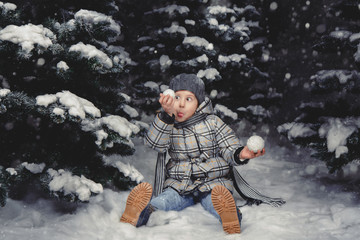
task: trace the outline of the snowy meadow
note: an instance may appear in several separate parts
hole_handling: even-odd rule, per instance
[[[205,5],[207,1],[199,1],[198,7],[178,6],[173,4],[157,9],[144,9],[137,15],[125,6],[117,6],[111,1],[100,1],[109,8],[108,13],[65,7],[49,2],[48,8],[38,7],[44,13],[55,5],[64,16],[51,23],[34,25],[29,19],[18,19],[19,26],[10,20],[18,17],[16,4],[0,2],[0,12],[9,19],[9,25],[0,27],[0,50],[8,54],[8,58],[1,58],[0,81],[0,103],[18,100],[12,89],[26,82],[22,91],[37,80],[44,80],[32,94],[33,98],[22,110],[42,108],[50,116],[64,121],[77,117],[82,131],[94,133],[96,146],[112,147],[116,144],[102,128],[110,130],[126,140],[123,144],[136,149],[135,154],[128,157],[113,156],[103,159],[105,165],[117,169],[133,180],[153,183],[157,153],[144,146],[142,138],[129,139],[147,124],[138,120],[140,115],[133,106],[144,106],[149,95],[163,91],[165,80],[178,66],[187,72],[194,72],[209,83],[217,84],[219,88],[212,91],[209,97],[215,99],[234,97],[234,101],[239,101],[227,87],[238,90],[240,81],[233,81],[241,77],[242,96],[250,96],[250,101],[238,106],[235,112],[220,104],[214,106],[215,111],[226,118],[238,120],[238,114],[256,117],[260,125],[273,115],[259,103],[277,102],[279,98],[288,105],[284,111],[275,114],[283,118],[288,109],[296,108],[301,99],[300,109],[315,110],[317,119],[311,119],[310,123],[291,121],[278,126],[276,130],[291,140],[317,136],[337,159],[349,153],[348,159],[358,159],[356,150],[352,154],[349,142],[357,143],[360,124],[358,113],[359,72],[354,68],[360,64],[360,34],[356,26],[352,32],[340,30],[344,19],[336,21],[341,11],[324,9],[325,15],[320,19],[302,19],[302,16],[320,16],[306,11],[317,8],[316,1],[305,1],[306,6],[295,5],[290,12],[273,1],[270,5],[271,15],[278,16],[277,9],[292,13],[289,25],[297,26],[304,21],[307,31],[312,31],[312,25],[316,26],[314,35],[331,41],[322,43],[317,51],[307,45],[300,47],[293,30],[284,35],[287,44],[301,51],[300,58],[295,61],[295,71],[286,65],[293,53],[281,45],[282,41],[273,40],[273,44],[267,44],[267,36],[261,33],[258,9],[253,5],[238,7],[236,0],[231,8]],[[291,146],[277,135],[265,139],[266,155],[252,160],[246,165],[238,167],[241,174],[253,187],[269,197],[282,197],[288,203],[278,208],[265,205],[241,207],[243,218],[240,235],[226,235],[218,221],[198,204],[179,212],[154,212],[146,226],[138,228],[118,222],[124,210],[129,191],[122,192],[104,187],[89,179],[64,171],[68,166],[45,170],[51,177],[49,190],[75,194],[79,199],[88,203],[67,203],[32,193],[22,200],[7,199],[6,205],[0,209],[0,240],[61,240],[145,240],[176,240],[180,239],[199,240],[237,239],[246,240],[351,240],[360,238],[360,165],[359,160],[354,160],[336,174],[330,175],[324,162],[310,158],[311,150]],[[134,99],[117,89],[105,92],[113,87],[113,75],[133,71],[137,74],[129,77],[132,81],[148,79],[137,87],[138,97]],[[256,63],[260,59],[261,65],[271,62],[277,57],[285,70],[283,82],[275,84],[270,73],[260,71]],[[82,90],[95,87],[100,96],[110,96],[115,92],[115,100],[123,99],[120,105],[111,101],[94,103],[87,100],[93,93]],[[120,109],[110,109],[128,116],[131,121],[117,115],[100,114],[99,103],[104,106],[113,105]],[[21,166],[33,173],[43,172],[47,164],[22,162]],[[326,48],[337,49],[336,59],[342,59],[341,63],[327,66]],[[308,100],[302,93],[306,92],[310,96],[311,87],[318,87],[329,95]],[[355,108],[344,109],[343,117],[338,115],[338,110],[348,106],[327,104],[329,99],[341,99]],[[302,75],[308,65],[316,66],[310,76],[297,75],[297,69],[301,69]],[[50,79],[59,79],[57,88],[51,91],[47,87]],[[10,165],[3,169],[12,176],[22,174]],[[147,15],[149,21],[137,23],[131,17]],[[122,13],[128,19],[120,24],[121,16],[111,17],[110,12]],[[5,69],[18,69],[18,63],[32,68],[23,70],[1,71]],[[327,29],[323,22],[330,19],[335,29]],[[317,43],[305,33],[306,42]],[[285,88],[285,94],[278,92],[277,85]],[[14,125],[4,122],[9,132]],[[238,206],[245,203],[236,195]],[[213,43],[205,39],[211,32]],[[178,46],[172,46],[175,38],[179,40]],[[173,22],[174,13],[181,21]],[[98,26],[108,26],[100,33]],[[221,20],[225,14],[230,21]],[[1,100],[10,94],[9,101]],[[321,115],[335,112],[335,116]],[[98,81],[106,85],[97,87]],[[293,93],[304,86],[305,90]],[[251,92],[261,86],[261,91]],[[76,72],[89,74],[71,75]],[[131,55],[135,50],[141,54]],[[0,106],[1,111],[6,110],[5,106]],[[80,160],[78,166],[85,167]],[[294,101],[293,96],[302,98]],[[353,46],[350,50],[343,46]],[[121,28],[127,29],[123,34]]]
[[[313,160],[303,151],[290,150],[286,147],[277,146],[273,141],[266,141],[267,154],[260,158],[254,159],[240,169],[242,176],[257,189],[270,196],[277,197],[283,197],[287,202],[284,206],[277,208],[268,205],[252,206],[245,206],[240,209],[243,213],[242,233],[237,235],[226,235],[222,230],[220,223],[203,209],[199,204],[180,212],[155,212],[146,226],[138,228],[119,222],[120,217],[125,208],[125,203],[129,192],[117,192],[106,188],[101,194],[91,198],[88,204],[80,204],[70,212],[63,214],[64,206],[55,201],[34,198],[22,201],[9,200],[7,204],[0,212],[0,239],[12,240],[25,239],[72,239],[76,240],[87,239],[175,239],[262,239],[266,240],[279,239],[335,239],[358,239],[360,235],[360,210],[358,193],[351,191],[351,183],[345,180],[349,178],[355,179],[359,174],[359,169],[357,165],[353,164],[344,169],[342,176],[328,176],[326,167],[322,165],[320,161]],[[121,159],[124,164],[130,163],[144,175],[145,180],[153,184],[153,175],[156,159],[156,153],[143,146],[141,138],[134,141],[136,148],[135,155]],[[242,201],[238,200],[239,206]]]

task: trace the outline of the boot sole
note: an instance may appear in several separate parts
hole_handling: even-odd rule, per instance
[[[222,223],[223,229],[226,233],[230,234],[234,234],[239,233],[241,232],[239,220],[237,214],[237,208],[233,197],[231,193],[223,186],[217,186],[212,189],[211,196],[212,202],[215,209],[220,216]]]
[[[152,186],[148,183],[141,183],[135,187],[130,193],[127,199],[125,210],[120,220],[120,222],[129,223],[136,227],[138,220],[141,213],[146,207],[150,201],[152,196]]]

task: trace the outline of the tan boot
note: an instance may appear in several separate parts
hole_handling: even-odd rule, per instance
[[[143,182],[145,183],[141,183],[134,188],[130,193],[127,199],[126,206],[125,210],[120,220],[120,222],[129,223],[135,226],[136,226],[139,219],[139,217],[141,213],[146,207],[149,203],[151,199],[152,195],[152,187],[149,183]]]
[[[237,209],[234,198],[233,197],[229,190],[228,190],[223,186],[217,186],[212,189],[211,196],[212,202],[215,209],[220,216],[222,223],[223,228],[226,233],[231,234],[239,233],[241,232],[240,228],[240,224],[237,213]]]

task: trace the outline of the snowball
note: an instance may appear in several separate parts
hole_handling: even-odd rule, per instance
[[[175,98],[175,93],[172,89],[168,89],[164,91],[163,94],[165,95],[169,95],[174,98]]]
[[[247,146],[251,152],[252,151],[257,152],[258,150],[262,150],[264,147],[264,141],[262,137],[254,135],[255,136],[250,137],[247,141]]]

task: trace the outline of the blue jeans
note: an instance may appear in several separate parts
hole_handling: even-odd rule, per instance
[[[184,209],[197,203],[200,203],[203,207],[207,211],[214,216],[221,222],[221,218],[214,208],[212,203],[211,196],[211,192],[205,192],[205,193],[197,191],[187,195],[181,195],[175,190],[171,188],[166,188],[161,194],[151,200],[149,205],[141,214],[137,226],[145,225],[147,222],[151,213],[155,210],[172,211],[180,211]],[[242,216],[239,210],[238,213],[239,222],[241,223]]]

